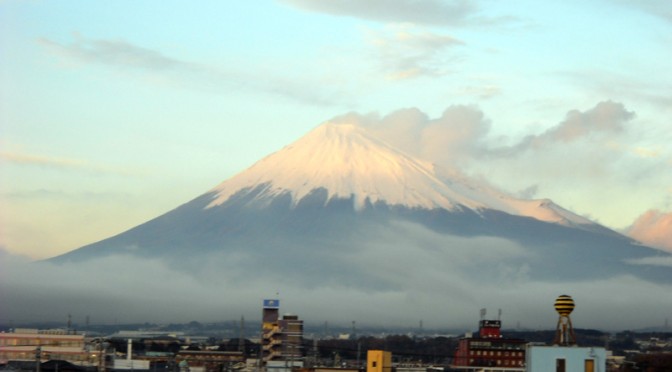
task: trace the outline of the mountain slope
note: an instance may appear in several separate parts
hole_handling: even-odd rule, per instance
[[[222,183],[212,190],[216,195],[209,207],[220,205],[235,193],[245,188],[252,189],[264,184],[264,190],[254,199],[263,205],[279,195],[288,194],[294,205],[314,190],[322,188],[328,191],[327,200],[334,198],[353,198],[354,208],[360,210],[368,203],[374,204],[380,202],[390,205],[401,205],[411,208],[458,210],[464,208],[474,210],[489,209],[500,210],[510,214],[532,217],[543,221],[578,225],[594,225],[591,221],[567,211],[547,200],[520,200],[504,194],[490,187],[478,184],[461,175],[437,169],[435,165],[414,158],[373,137],[362,128],[354,125],[327,123],[318,127],[291,145],[261,160],[245,171]]]
[[[400,152],[383,142],[371,137],[361,128],[352,125],[328,123],[318,127],[293,144],[263,159],[244,172],[221,184],[213,190],[217,195],[209,207],[222,204],[234,193],[245,187],[268,185],[258,196],[258,200],[269,200],[288,192],[294,205],[315,189],[322,188],[328,191],[327,199],[354,197],[354,208],[361,209],[367,203],[384,202],[391,205],[405,205],[409,207],[456,209],[459,205],[475,209],[484,206],[480,201],[460,194],[438,179],[431,170],[431,166]]]
[[[286,278],[314,284],[335,281],[355,286],[382,288],[394,287],[395,281],[385,275],[374,275],[360,263],[371,259],[367,251],[382,249],[385,254],[415,254],[446,262],[465,262],[453,268],[468,277],[497,279],[515,272],[529,279],[550,280],[558,278],[599,279],[627,273],[647,280],[672,282],[672,271],[669,267],[632,265],[631,262],[662,254],[566,210],[548,200],[519,200],[458,174],[453,174],[407,155],[368,134],[364,129],[352,125],[327,123],[318,127],[294,143],[258,162],[248,169],[193,200],[163,215],[118,235],[54,258],[54,262],[83,261],[114,255],[156,258],[188,271],[197,271],[205,265],[216,265],[222,269],[245,272],[257,269],[261,262],[274,263],[265,269],[264,277],[271,281]]]

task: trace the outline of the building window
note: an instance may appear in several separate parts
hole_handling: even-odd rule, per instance
[[[594,360],[592,359],[586,359],[584,362],[584,371],[587,372],[594,372]]]
[[[372,366],[373,368],[377,367],[377,362],[376,361],[372,361]]]
[[[566,372],[566,363],[565,359],[556,359],[556,372]]]

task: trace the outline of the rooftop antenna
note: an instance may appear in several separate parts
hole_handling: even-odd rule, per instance
[[[482,308],[481,310],[480,308],[480,319],[483,320],[484,320],[487,312],[486,308]]]
[[[502,309],[500,309],[502,308],[498,309],[498,315],[497,320],[500,320],[501,322]]]

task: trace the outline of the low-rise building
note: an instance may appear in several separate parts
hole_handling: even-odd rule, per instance
[[[35,361],[46,362],[50,360],[60,360],[69,362],[76,365],[85,366],[93,366],[98,365],[99,350],[91,350],[87,345],[84,334],[75,334],[67,330],[16,329],[12,332],[6,332],[0,333],[0,363],[5,364],[10,361]]]
[[[605,349],[600,347],[552,346],[548,346],[528,345],[526,353],[527,372],[570,372],[574,371],[589,372],[606,371],[606,364],[607,354]]]
[[[458,370],[480,370],[484,367],[491,367],[487,370],[525,371],[525,350],[526,340],[511,338],[506,338],[501,335],[501,320],[488,320],[482,319],[479,324],[479,331],[477,337],[464,337],[459,340],[458,347],[451,367]]]

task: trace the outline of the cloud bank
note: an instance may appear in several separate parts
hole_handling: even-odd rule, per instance
[[[628,109],[621,102],[603,101],[588,109],[576,109],[568,111],[564,118],[549,126],[534,127],[519,136],[495,134],[491,120],[477,106],[461,105],[450,106],[436,119],[416,108],[401,109],[386,115],[349,113],[331,120],[352,122],[367,128],[396,147],[408,153],[433,162],[443,167],[464,172],[474,177],[480,177],[515,195],[531,198],[536,196],[565,195],[579,184],[583,193],[574,193],[569,197],[583,200],[582,205],[594,205],[596,200],[606,199],[601,205],[606,208],[617,208],[617,203],[606,204],[608,198],[623,195],[636,197],[632,190],[636,188],[660,193],[656,196],[647,195],[662,207],[669,196],[660,178],[672,183],[672,152],[640,143],[633,143],[632,139],[645,131],[637,121],[636,113]],[[572,210],[572,205],[559,201],[562,206]],[[622,226],[633,222],[627,220]],[[588,211],[575,211],[581,214]]]
[[[491,137],[492,123],[477,106],[453,105],[444,110],[441,116],[435,119],[416,108],[402,109],[382,117],[376,114],[363,115],[352,113],[336,117],[330,121],[340,122],[347,121],[366,127],[395,146],[409,153],[448,167],[468,167],[470,162],[485,160],[509,159],[547,152],[554,147],[564,147],[569,144],[581,142],[582,147],[592,146],[595,151],[613,146],[618,151],[624,144],[615,142],[634,117],[634,113],[626,110],[623,104],[610,101],[605,101],[586,111],[573,110],[568,112],[564,120],[538,134],[530,134],[521,139],[497,137]],[[603,163],[608,168],[609,162]]]
[[[665,250],[672,253],[672,213],[665,213],[659,210],[649,210],[636,219],[632,225],[626,230],[626,234],[639,241],[647,245]]]
[[[362,326],[412,326],[422,319],[427,328],[448,329],[473,329],[478,321],[477,308],[503,309],[505,327],[552,329],[557,319],[551,305],[559,294],[571,294],[578,305],[573,317],[575,326],[583,328],[618,329],[646,327],[663,323],[672,305],[669,286],[651,283],[626,275],[598,280],[578,281],[570,279],[551,281],[530,280],[527,266],[520,264],[520,256],[531,254],[526,249],[513,242],[498,238],[463,238],[439,234],[410,223],[400,223],[382,240],[363,241],[357,250],[334,251],[340,268],[339,273],[315,272],[308,267],[274,267],[272,263],[259,266],[259,271],[242,270],[245,256],[226,254],[198,257],[205,263],[194,267],[166,263],[158,257],[150,259],[120,255],[74,264],[55,265],[49,262],[35,262],[1,251],[0,321],[17,323],[29,320],[60,320],[71,314],[75,323],[89,316],[92,323],[222,321],[239,319],[241,315],[253,322],[259,319],[261,299],[280,297],[283,311],[297,314],[311,324],[331,324],[348,325],[353,320]],[[370,280],[352,282],[338,278],[365,273]],[[618,308],[618,314],[605,313],[605,309]],[[322,249],[337,249],[327,245]]]

